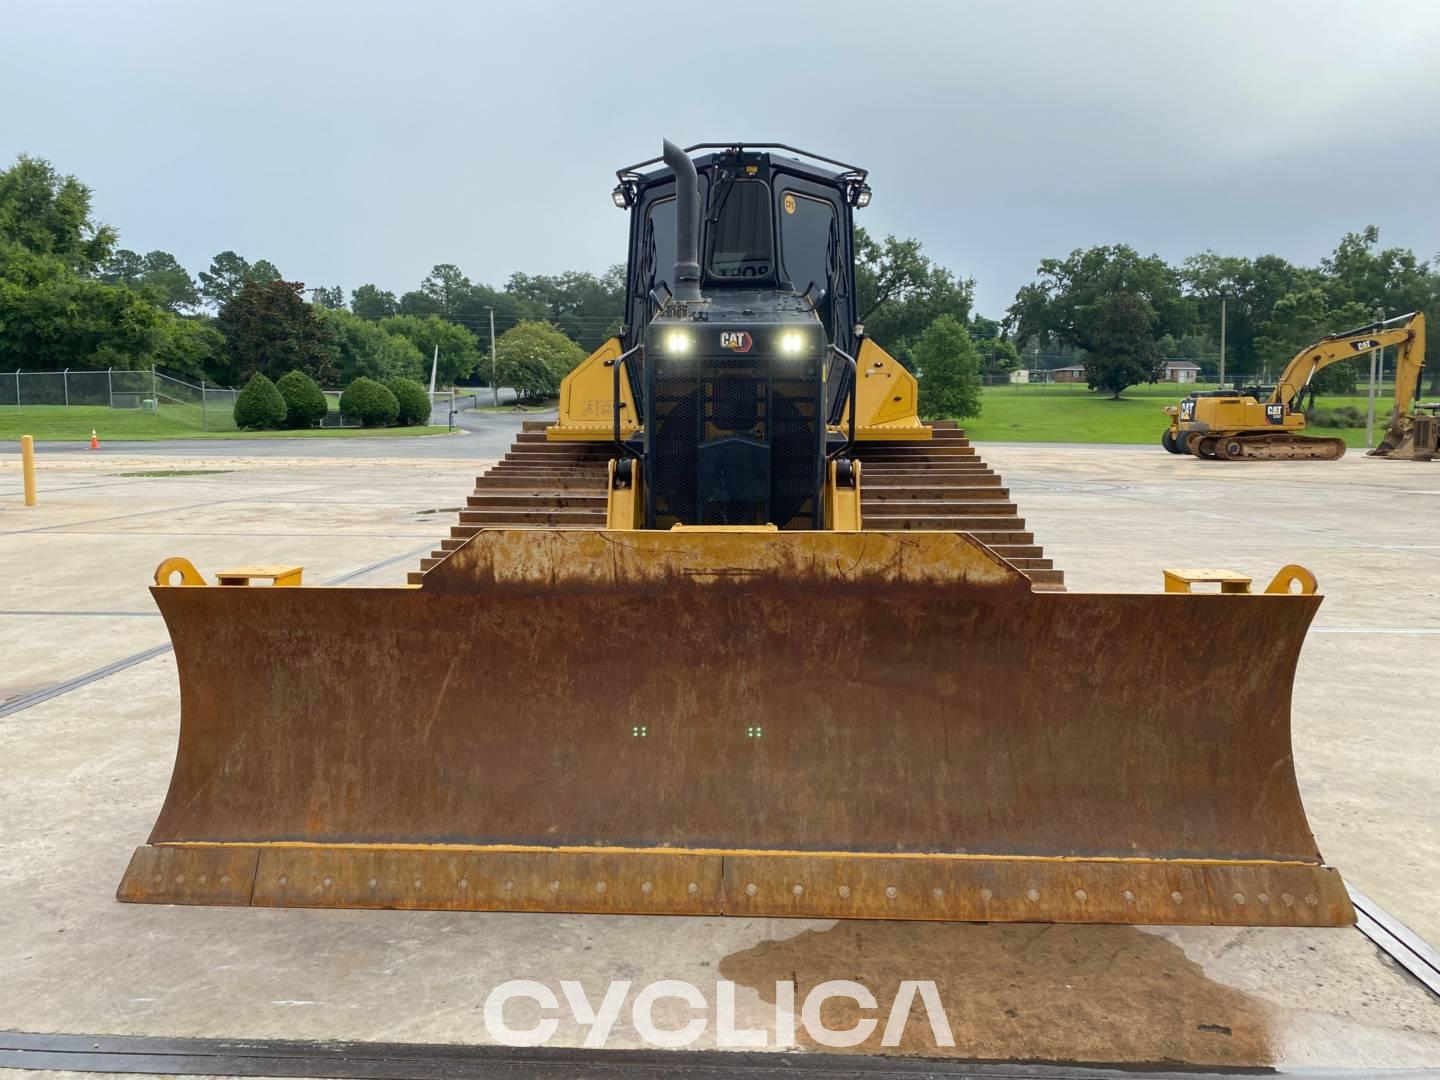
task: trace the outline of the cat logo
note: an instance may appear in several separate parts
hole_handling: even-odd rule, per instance
[[[1191,422],[1194,420],[1195,408],[1195,400],[1187,398],[1180,403],[1180,407],[1179,418],[1181,422]]]
[[[747,331],[722,331],[720,335],[720,347],[739,353],[746,353],[750,351],[753,341],[751,334]]]
[[[1351,343],[1353,349],[1357,352],[1362,352],[1376,347],[1380,343],[1373,339],[1361,339]]]
[[[1270,424],[1283,424],[1286,412],[1285,404],[1281,403],[1267,403],[1265,406],[1265,412],[1267,420]]]

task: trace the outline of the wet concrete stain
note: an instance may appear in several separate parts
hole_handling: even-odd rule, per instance
[[[826,980],[853,980],[873,992],[879,1007],[870,1011],[845,998],[831,998],[821,1010],[821,1020],[832,1030],[849,1029],[866,1016],[879,1019],[875,1032],[860,1046],[839,1052],[1058,1062],[1147,1063],[1259,1067],[1276,1063],[1270,1005],[1212,980],[1173,943],[1133,927],[856,921],[759,944],[726,957],[719,966],[721,977],[752,988],[773,1006],[776,981],[793,980],[797,1015],[808,991]],[[900,982],[904,980],[934,980],[954,1036],[954,1047],[937,1046],[920,996],[915,997],[899,1046],[882,1047],[882,1033]],[[797,1017],[797,1043],[807,1049],[830,1051],[808,1035]]]

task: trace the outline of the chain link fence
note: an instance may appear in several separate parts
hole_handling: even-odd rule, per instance
[[[22,371],[0,373],[0,409],[23,414],[29,411],[108,408],[119,411],[138,411],[160,416],[171,422],[198,431],[236,431],[234,411],[238,390],[192,381],[157,370],[108,370]],[[456,410],[478,403],[475,394],[458,395],[452,388],[431,393],[432,413],[430,424],[453,427]],[[324,390],[329,408],[319,427],[360,427],[360,423],[344,416],[340,410],[341,390]]]
[[[149,412],[198,431],[234,430],[235,390],[191,382],[160,371],[107,369],[103,371],[81,370],[0,373],[0,409],[11,409],[19,413],[54,409],[103,408]]]
[[[1092,393],[1083,373],[1073,375],[1059,371],[1029,370],[1024,380],[1012,379],[1009,373],[987,373],[982,376],[983,385],[992,391],[1011,390],[1017,393],[1032,391],[1072,391],[1078,393]],[[1222,388],[1216,376],[1200,374],[1197,379],[1184,381],[1162,380],[1153,383],[1136,383],[1125,393],[1173,394],[1180,398],[1194,390],[1208,391]],[[1232,374],[1227,372],[1224,387],[1237,390],[1249,387],[1274,385],[1276,375]],[[1393,394],[1394,381],[1392,372],[1388,378],[1376,379],[1377,394]],[[1348,394],[1367,394],[1369,382],[1365,377],[1357,380],[1356,389]]]

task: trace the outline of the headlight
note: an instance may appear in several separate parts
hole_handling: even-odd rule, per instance
[[[678,330],[672,330],[667,333],[664,339],[664,347],[666,352],[673,354],[686,353],[691,349],[692,339],[688,333]]]
[[[794,354],[804,351],[806,343],[805,335],[795,331],[790,331],[782,334],[780,341],[781,352],[788,354]]]

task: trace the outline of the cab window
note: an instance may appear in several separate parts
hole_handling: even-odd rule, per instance
[[[676,204],[673,196],[653,203],[648,212],[648,235],[646,239],[652,253],[647,267],[649,280],[641,282],[642,287],[639,291],[644,294],[658,282],[665,282],[673,288],[671,281],[676,253]]]
[[[753,180],[736,180],[725,194],[718,220],[710,227],[708,271],[713,277],[735,281],[771,277],[773,270],[774,260],[770,190],[767,184]]]
[[[786,277],[797,292],[802,292],[812,283],[828,292],[830,285],[831,248],[836,214],[833,204],[826,200],[814,198],[791,191],[783,191],[780,199],[781,211],[779,216],[783,265]]]

